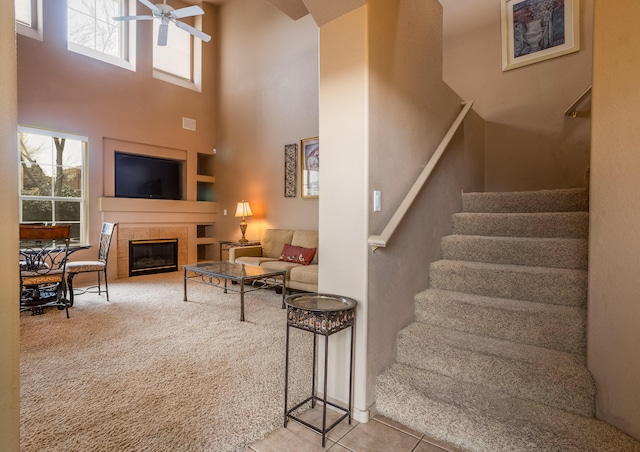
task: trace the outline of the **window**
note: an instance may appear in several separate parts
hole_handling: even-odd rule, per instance
[[[133,25],[134,21],[115,21],[111,18],[128,14],[130,3],[126,0],[67,0],[67,37],[69,50],[119,66],[134,70],[134,58]],[[132,0],[131,4],[136,3]]]
[[[85,212],[86,208],[85,165],[87,138],[77,136],[21,127],[18,133],[18,140],[20,164],[20,191],[19,195],[20,211],[20,222],[25,223],[71,224],[71,238],[86,244]]]
[[[154,22],[153,41],[153,74],[155,78],[179,85],[197,91],[201,91],[201,54],[202,44],[200,40],[193,38],[191,34],[175,26],[170,26],[166,47],[157,45],[159,29],[158,23]],[[200,17],[195,17],[195,24],[189,24],[198,28],[201,21]],[[182,19],[183,23],[188,20]]]
[[[16,32],[18,33],[35,39],[42,40],[42,28],[41,24],[42,10],[42,0],[15,0],[15,10]]]

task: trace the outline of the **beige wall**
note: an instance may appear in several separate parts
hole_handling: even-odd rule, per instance
[[[249,201],[255,216],[248,218],[247,239],[259,239],[265,228],[285,228],[318,229],[318,199],[301,199],[298,182],[298,197],[284,198],[284,145],[294,143],[299,145],[300,139],[318,136],[318,29],[310,15],[294,21],[264,0],[235,0],[224,4],[220,7],[220,30],[216,38],[220,43],[220,94],[217,151],[215,159],[216,191],[219,215],[216,225],[216,236],[221,239],[240,239],[239,218],[234,217],[236,204],[242,200]]]
[[[589,162],[590,119],[570,119],[563,115],[564,111],[591,83],[593,0],[581,0],[580,28],[581,48],[579,52],[508,71],[502,72],[501,35],[501,2],[494,0],[440,0],[444,8],[444,79],[464,100],[473,100],[475,109],[486,122],[485,139],[485,182],[487,191],[523,190],[587,186],[584,175]],[[589,101],[584,106],[588,111]]]
[[[369,197],[374,189],[382,191],[382,212],[374,212],[369,208],[369,226],[371,234],[380,234],[435,150],[461,109],[461,100],[442,80],[442,36],[443,32],[442,7],[436,0],[370,1],[369,28],[370,87],[369,108]],[[462,130],[456,136],[431,178],[385,248],[369,254],[368,322],[369,338],[369,360],[368,379],[369,391],[373,390],[376,375],[395,360],[395,346],[396,332],[413,320],[414,295],[428,286],[428,265],[440,257],[440,238],[451,233],[452,214],[460,209],[460,191],[482,190],[482,148],[465,148]],[[475,118],[473,114],[467,123],[472,124]]]
[[[18,259],[18,209],[16,192],[17,182],[17,121],[16,50],[14,28],[14,2],[0,2],[0,59],[4,62],[0,68],[0,91],[2,99],[0,103],[0,142],[2,146],[0,153],[0,167],[6,169],[0,178],[0,203],[3,218],[0,222],[0,246],[3,251],[0,255],[0,340],[0,446],[5,451],[19,451],[19,314],[16,305],[19,298],[19,282],[16,266]]]
[[[588,364],[597,385],[597,416],[613,424],[640,439],[640,300],[640,279],[637,274],[640,267],[640,178],[640,129],[637,124],[640,113],[640,96],[637,85],[640,74],[640,50],[637,37],[632,33],[640,13],[640,4],[634,0],[618,1],[614,7],[604,0],[597,0],[595,4],[593,100],[593,126],[591,158],[589,287],[588,336]]]
[[[210,153],[215,146],[216,59],[217,51],[215,40],[203,44],[203,64],[202,93],[152,78],[152,27],[158,24],[154,22],[139,22],[137,28],[137,66],[135,72],[95,60],[66,50],[66,9],[63,2],[45,2],[43,3],[44,17],[44,41],[18,36],[18,86],[19,124],[28,126],[71,133],[89,138],[88,176],[89,238],[91,243],[97,242],[103,217],[98,208],[99,197],[109,195],[108,188],[114,186],[111,174],[104,178],[105,164],[103,148],[105,139],[148,148],[173,149],[184,154],[189,162],[189,177],[194,177],[197,152]],[[205,3],[205,14],[202,18],[204,31],[216,36],[217,7]],[[195,181],[187,180],[184,196],[192,201],[196,198]],[[182,129],[182,117],[196,119],[196,131]],[[75,254],[78,258],[95,256],[95,249]],[[180,206],[175,211],[173,222],[181,222]],[[139,14],[148,13],[148,9],[138,3]],[[176,8],[185,4],[178,2],[171,2]],[[133,147],[119,150],[137,152]],[[110,265],[110,273],[115,270],[115,265]]]

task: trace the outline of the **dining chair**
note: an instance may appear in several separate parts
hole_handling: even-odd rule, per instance
[[[61,310],[65,309],[67,318],[69,318],[68,307],[69,303],[66,297],[65,272],[70,238],[70,226],[66,225],[47,226],[39,224],[21,224],[19,233],[20,247],[20,258],[19,262],[21,287],[20,294],[20,312],[31,311],[32,315],[42,314],[45,307],[56,307]]]
[[[73,279],[76,274],[82,273],[97,272],[98,280],[98,294],[101,294],[101,274],[104,273],[105,290],[107,301],[109,300],[107,273],[107,264],[110,244],[117,223],[102,223],[102,225],[99,243],[97,260],[93,261],[72,261],[68,262],[66,267],[67,275],[67,282],[69,289],[69,305],[73,307],[74,299]],[[80,290],[78,294],[86,293],[89,289],[93,289],[97,286],[93,286]]]

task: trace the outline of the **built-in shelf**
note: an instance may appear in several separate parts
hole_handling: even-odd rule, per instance
[[[214,188],[215,178],[213,175],[213,154],[207,154],[199,153],[197,156],[197,173],[196,177],[197,189],[197,201],[205,201],[209,202],[214,201],[215,196],[214,193]]]
[[[213,154],[208,154],[198,153],[197,158],[197,174],[200,176],[213,176]]]
[[[214,223],[208,224],[197,224],[196,229],[197,256],[198,262],[215,260],[214,251],[215,253]]]

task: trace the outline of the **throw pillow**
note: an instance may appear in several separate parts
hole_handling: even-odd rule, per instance
[[[307,248],[285,244],[283,250],[278,260],[282,261],[301,264],[304,265],[309,265],[313,259],[316,252],[316,248]]]

